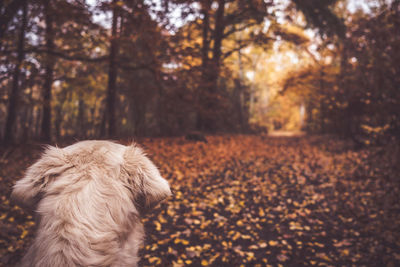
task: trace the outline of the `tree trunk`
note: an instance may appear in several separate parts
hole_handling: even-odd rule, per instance
[[[78,104],[78,109],[77,122],[76,127],[78,128],[76,134],[79,138],[84,139],[86,139],[86,131],[87,119],[85,122],[85,101],[84,103],[83,99],[79,99]]]
[[[205,75],[208,65],[208,56],[210,44],[209,36],[210,18],[210,14],[209,14],[211,6],[211,2],[210,0],[206,0],[202,2],[202,12],[204,16],[203,22],[202,37],[203,38],[202,43],[202,53],[201,51],[202,59],[202,74]]]
[[[58,141],[61,140],[61,131],[62,113],[62,107],[61,105],[57,105],[55,108],[55,126],[54,124],[55,131],[54,135],[56,140]]]
[[[218,113],[218,102],[217,98],[218,90],[218,81],[220,69],[222,50],[221,51],[222,45],[223,35],[225,26],[224,25],[224,16],[225,0],[218,0],[218,7],[216,13],[215,23],[214,38],[213,54],[212,59],[212,65],[209,79],[210,81],[208,90],[211,98],[209,102],[209,110],[215,111],[212,113]],[[209,114],[211,115],[208,119],[206,126],[207,130],[214,132],[217,128],[217,116],[214,114]]]
[[[243,132],[247,131],[249,127],[248,126],[248,112],[245,112],[246,104],[244,93],[244,70],[242,58],[242,52],[240,48],[241,46],[241,41],[240,36],[238,41],[237,39],[239,49],[238,52],[239,77],[239,80],[237,86],[236,85],[238,91],[236,97],[237,99],[235,100],[237,104],[236,111],[238,113],[240,125],[240,130]]]
[[[320,97],[320,101],[319,105],[320,111],[320,129],[321,133],[325,134],[327,132],[326,129],[325,121],[326,115],[326,106],[324,102],[324,98],[322,97]],[[325,75],[324,71],[323,66],[321,66],[320,75],[320,82],[320,92],[321,96],[323,96],[325,95],[325,91],[324,76]]]
[[[219,0],[218,3],[218,8],[216,12],[215,25],[214,37],[213,56],[212,60],[213,62],[213,80],[212,80],[214,88],[212,89],[216,90],[217,86],[217,80],[219,75],[220,67],[220,62],[221,58],[222,50],[221,51],[222,45],[223,35],[225,27],[224,22],[224,18],[225,0]]]
[[[204,91],[205,88],[208,88],[209,84],[209,79],[208,81],[209,73],[209,56],[208,56],[210,48],[209,30],[210,26],[210,18],[211,0],[206,0],[202,2],[202,13],[204,17],[202,27],[202,45],[201,54],[202,58],[201,73],[201,81],[197,93],[195,100],[196,101],[195,105],[196,111],[196,126],[197,130],[203,130],[206,117],[204,113],[205,109],[204,104],[206,100],[205,98]]]
[[[218,113],[217,98],[217,94],[218,80],[220,69],[220,64],[222,52],[221,48],[222,44],[224,29],[224,16],[225,0],[219,0],[217,10],[215,14],[215,26],[214,30],[213,39],[214,43],[212,53],[212,58],[210,63],[206,71],[207,75],[203,79],[203,83],[205,86],[206,91],[202,105],[203,112],[205,112],[202,122],[201,129],[206,131],[213,132],[217,129],[217,118],[216,114]]]
[[[47,142],[51,142],[51,106],[52,90],[54,66],[55,65],[54,56],[50,54],[54,49],[54,38],[53,19],[51,3],[49,0],[45,0],[44,3],[45,20],[46,28],[45,34],[46,44],[46,48],[48,52],[46,56],[45,69],[45,78],[43,90],[43,114],[41,132],[41,140]]]
[[[16,112],[18,107],[19,97],[19,82],[21,70],[21,66],[25,56],[24,45],[26,28],[27,26],[27,1],[25,0],[23,2],[22,10],[23,10],[21,27],[18,41],[17,52],[17,61],[14,69],[13,78],[12,88],[9,102],[6,122],[4,138],[4,144],[10,144],[14,142],[14,138],[13,131],[16,119]]]
[[[118,18],[118,12],[116,4],[117,0],[113,0],[113,9],[112,28],[112,32],[110,44],[109,61],[108,84],[106,108],[107,128],[107,137],[111,138],[115,137],[116,128],[115,119],[115,103],[116,93],[117,71],[117,66],[118,44],[117,40]]]
[[[344,102],[343,96],[349,93],[347,89],[347,84],[346,79],[348,66],[347,62],[348,58],[348,54],[347,41],[345,37],[341,41],[341,51],[340,66],[339,79],[338,77],[339,84],[339,88],[342,93],[338,94],[336,101],[340,101],[340,104]],[[341,118],[340,118],[344,123],[345,127],[341,125],[337,125],[335,131],[339,131],[345,137],[353,137],[352,130],[354,126],[352,120],[352,114],[348,114],[346,111],[342,111]]]

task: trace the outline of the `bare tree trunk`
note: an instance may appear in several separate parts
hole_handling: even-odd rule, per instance
[[[324,98],[322,97],[320,99],[319,107],[320,109],[320,127],[321,133],[325,134],[326,132],[325,118],[326,116],[326,108],[324,102]],[[321,64],[320,77],[320,85],[320,92],[321,96],[323,96],[325,94],[325,90],[324,75],[325,75],[324,70],[322,65]]]
[[[76,127],[78,128],[76,133],[79,138],[84,139],[85,139],[87,135],[86,130],[87,121],[85,117],[85,102],[82,100],[84,99],[79,99],[78,104],[78,109],[77,122]]]
[[[24,45],[26,28],[27,26],[27,1],[23,0],[23,4],[22,9],[23,10],[21,27],[18,41],[17,54],[17,61],[14,69],[13,78],[12,88],[9,102],[6,122],[4,138],[4,143],[7,144],[13,143],[15,141],[14,138],[13,131],[16,119],[16,111],[18,107],[19,97],[19,83],[21,70],[21,66],[25,56]]]
[[[211,6],[211,1],[209,0],[204,0],[202,3],[202,12],[204,16],[203,22],[202,37],[203,38],[202,43],[202,73],[204,76],[208,66],[208,55],[210,44],[209,36],[210,18],[210,14],[209,14]]]
[[[218,3],[218,8],[216,12],[215,25],[214,37],[213,56],[212,60],[213,62],[213,83],[214,88],[212,89],[216,90],[218,76],[219,76],[222,51],[221,48],[222,48],[222,44],[224,29],[225,29],[224,20],[225,0],[219,0]]]
[[[97,136],[101,138],[106,136],[106,129],[107,111],[107,101],[106,104],[106,109],[102,110],[101,108],[100,111],[101,121],[99,125],[99,136]],[[106,98],[105,100],[107,100]],[[103,106],[102,104],[101,106]]]
[[[55,138],[57,141],[61,139],[61,130],[62,112],[62,107],[61,105],[57,105],[55,108],[55,123],[54,128],[55,132],[54,134]]]
[[[217,98],[218,88],[218,80],[220,72],[221,59],[222,51],[222,44],[224,29],[225,29],[224,22],[224,18],[225,0],[218,0],[218,7],[216,13],[215,21],[214,40],[213,53],[212,62],[212,66],[210,76],[209,92],[211,98],[209,102],[209,106],[210,110],[214,110],[218,112]],[[211,131],[215,131],[217,127],[217,118],[214,113],[209,118],[206,126],[207,130]]]
[[[90,117],[88,118],[88,122],[91,126],[88,132],[88,136],[91,138],[94,138],[96,135],[96,112],[98,100],[96,97],[95,100],[94,104],[90,107],[89,111]]]
[[[225,0],[218,0],[218,7],[215,14],[215,24],[213,38],[213,46],[211,63],[208,67],[207,74],[204,78],[204,82],[206,91],[205,93],[206,95],[202,104],[202,108],[206,113],[203,119],[202,124],[202,130],[213,132],[217,129],[217,119],[216,115],[218,107],[217,106],[217,95],[218,79],[220,71],[220,67],[222,51],[221,49],[222,45],[223,35],[225,27],[224,22],[224,18]]]
[[[54,58],[51,54],[55,47],[54,42],[53,16],[52,13],[51,0],[46,0],[44,2],[44,6],[46,29],[45,33],[46,43],[46,48],[48,52],[46,56],[45,71],[45,78],[43,90],[43,114],[41,132],[41,141],[51,142],[51,106],[52,90],[54,66],[55,64]]]
[[[36,107],[36,109],[34,105],[34,114],[35,114],[34,121],[34,137],[36,138],[40,138],[41,128],[41,123],[43,115],[43,110],[38,107]]]
[[[29,94],[26,95],[26,100],[25,104],[23,108],[22,119],[21,118],[22,123],[21,126],[22,132],[21,137],[22,135],[22,140],[30,140],[31,136],[30,132],[33,127],[31,126],[33,113],[32,96],[33,91],[30,87]],[[24,88],[29,88],[30,86],[28,85],[30,84],[28,81],[27,85],[24,85]]]
[[[117,66],[118,44],[117,40],[118,18],[118,12],[116,4],[117,0],[113,0],[113,9],[112,28],[112,32],[110,46],[109,61],[108,84],[107,96],[106,105],[106,110],[107,136],[110,138],[115,137],[116,128],[115,119],[115,105],[116,93],[117,71]]]
[[[202,2],[202,13],[204,17],[203,19],[202,32],[202,46],[201,53],[202,57],[201,76],[201,81],[198,89],[197,90],[197,94],[195,99],[196,117],[196,126],[197,130],[203,130],[204,126],[204,123],[206,119],[204,112],[204,103],[206,100],[204,93],[204,89],[208,88],[209,84],[209,57],[208,55],[210,47],[209,31],[210,25],[210,18],[211,0],[206,0]]]
[[[247,120],[249,123],[249,119],[253,117],[255,112],[255,91],[254,75],[253,78],[252,77],[251,82],[249,94],[249,100]],[[251,63],[253,74],[257,73],[258,65],[260,61],[260,57],[257,55],[251,57],[252,65]]]
[[[237,88],[239,91],[237,96],[238,106],[236,109],[239,113],[240,129],[242,132],[246,130],[247,130],[247,119],[245,119],[244,108],[245,104],[244,97],[244,71],[242,57],[242,53],[241,48],[240,50],[242,39],[241,41],[241,36],[239,36],[239,40],[237,40],[239,49],[238,51],[238,55],[239,75],[239,83]]]

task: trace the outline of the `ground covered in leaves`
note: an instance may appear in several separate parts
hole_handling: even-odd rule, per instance
[[[142,256],[141,266],[348,266],[400,266],[400,154],[398,145],[368,148],[355,151],[350,143],[327,137],[282,138],[257,136],[227,136],[207,137],[208,143],[187,141],[182,138],[145,139],[141,142],[172,187],[174,196],[166,200],[144,219],[147,235],[145,245],[141,252]],[[20,259],[33,237],[34,219],[9,201],[9,196],[12,184],[23,175],[23,170],[39,157],[40,146],[25,146],[0,150],[0,266],[10,266]]]

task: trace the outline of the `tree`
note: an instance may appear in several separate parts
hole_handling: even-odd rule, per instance
[[[44,0],[43,4],[45,21],[45,46],[47,53],[45,60],[45,72],[43,90],[43,114],[41,132],[41,140],[47,142],[51,141],[51,121],[52,117],[51,110],[52,84],[53,84],[54,74],[55,59],[52,53],[54,52],[55,46],[54,41],[55,37],[54,26],[54,8],[51,0]]]
[[[118,2],[117,0],[113,0],[112,5],[112,26],[110,39],[110,43],[108,73],[108,84],[106,106],[105,115],[107,126],[107,136],[111,138],[114,137],[116,128],[115,119],[115,106],[116,90],[117,84],[116,86],[117,79],[118,67],[116,63],[118,55],[118,26],[120,18],[119,12]]]
[[[44,75],[43,92],[43,111],[41,131],[41,140],[48,142],[52,139],[52,124],[53,120],[52,109],[52,105],[53,85],[55,73],[57,67],[56,62],[61,59],[75,61],[100,61],[104,58],[92,58],[88,55],[91,51],[92,45],[82,44],[79,39],[83,35],[96,27],[91,21],[90,13],[85,5],[79,2],[73,3],[66,1],[59,1],[56,3],[53,1],[43,0],[42,4],[44,21],[45,22],[44,37],[45,43],[43,49],[36,47],[33,52],[44,54],[43,63],[45,71]],[[71,22],[71,16],[77,23]]]
[[[198,99],[197,126],[198,130],[211,131],[215,131],[219,122],[216,114],[222,110],[218,107],[218,100],[221,93],[218,89],[218,81],[223,60],[256,40],[263,33],[259,30],[257,34],[249,34],[249,38],[245,40],[241,40],[241,44],[229,51],[223,51],[223,41],[231,37],[234,33],[242,31],[256,25],[260,25],[270,15],[266,8],[272,4],[261,1],[233,1],[219,0],[217,9],[214,12],[213,25],[210,24],[209,16],[210,6],[206,1],[202,6],[203,19],[202,26],[203,30],[202,57],[202,79],[198,89],[201,93]],[[212,34],[208,37],[209,28],[212,28]],[[212,43],[212,47],[208,46]]]
[[[22,18],[20,27],[20,31],[18,39],[17,52],[17,60],[15,64],[14,71],[12,79],[12,85],[9,103],[8,104],[7,118],[6,121],[4,139],[4,143],[9,144],[14,142],[14,138],[13,131],[16,119],[16,112],[18,107],[20,90],[20,85],[19,87],[22,64],[24,60],[25,54],[24,47],[26,30],[28,21],[27,6],[27,0],[23,0],[22,7]]]

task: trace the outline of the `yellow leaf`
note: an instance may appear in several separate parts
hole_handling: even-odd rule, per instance
[[[162,223],[167,223],[167,221],[161,214],[158,216],[158,220]]]
[[[349,255],[349,250],[347,249],[345,249],[341,251],[341,254],[347,256]]]
[[[268,245],[264,242],[260,243],[259,244],[260,248],[264,248]]]
[[[175,170],[175,173],[177,180],[180,180],[184,178],[184,176],[182,172],[178,170]]]
[[[271,246],[275,246],[279,243],[277,241],[271,240],[269,242],[270,247]]]
[[[204,244],[203,247],[204,250],[207,250],[211,248],[212,247],[211,244]]]
[[[177,239],[174,240],[175,245],[176,244],[179,244],[180,243],[184,245],[188,245],[189,243],[189,241],[182,239],[177,238]]]
[[[176,191],[174,195],[176,199],[180,199],[182,196],[182,195],[181,191]]]
[[[156,227],[156,230],[159,231],[161,230],[161,224],[159,222],[155,221],[154,223]]]
[[[152,263],[160,264],[161,262],[161,260],[157,257],[152,257],[150,258],[149,259],[149,263],[154,264]]]
[[[21,234],[20,238],[22,239],[26,237],[25,236],[28,234],[28,231],[24,229],[22,233]]]
[[[252,252],[246,252],[247,258],[249,261],[253,259],[254,257],[254,253]]]
[[[236,232],[234,236],[232,238],[234,241],[238,239],[239,237],[240,239],[241,234],[238,232]]]
[[[265,215],[265,213],[263,209],[261,208],[259,208],[259,216],[264,217]]]

